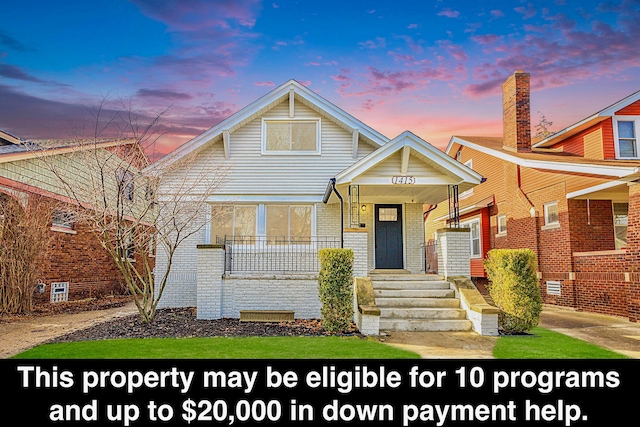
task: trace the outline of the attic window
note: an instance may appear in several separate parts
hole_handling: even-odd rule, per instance
[[[320,152],[319,135],[319,120],[263,120],[263,153],[311,153],[316,154]]]

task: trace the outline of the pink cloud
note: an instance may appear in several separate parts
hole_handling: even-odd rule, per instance
[[[527,7],[521,6],[513,9],[517,12],[522,14],[523,15],[523,19],[529,19],[536,15],[537,14],[537,10],[533,4],[529,3],[528,2]]]
[[[260,87],[274,87],[275,85],[273,82],[269,81],[262,81],[258,82],[255,82],[254,85]]]
[[[485,35],[480,35],[472,36],[471,39],[475,42],[482,45],[486,45],[493,44],[502,39],[502,37],[495,34],[487,34]]]
[[[165,23],[173,30],[189,31],[208,30],[213,27],[228,28],[234,22],[245,27],[254,27],[257,15],[261,9],[261,0],[218,0],[214,2],[199,0],[183,0],[176,2],[169,0],[133,0],[143,13],[152,18]]]
[[[501,84],[507,76],[517,69],[524,70],[532,74],[532,87],[554,87],[570,85],[582,80],[595,77],[616,76],[628,69],[640,67],[640,58],[637,54],[637,42],[640,32],[636,23],[640,20],[640,10],[636,7],[631,6],[625,9],[624,16],[615,27],[601,21],[593,20],[589,31],[578,28],[575,22],[562,15],[553,16],[547,23],[533,27],[525,26],[526,33],[523,39],[495,45],[493,51],[500,55],[493,61],[477,66],[474,71],[474,76],[478,83],[468,85],[463,92],[469,96],[476,97],[499,93]],[[548,34],[557,34],[552,39]]]
[[[505,16],[503,12],[500,10],[491,10],[490,13],[491,17],[494,19],[500,18]]]
[[[458,18],[461,12],[452,10],[449,8],[445,8],[447,9],[443,9],[440,13],[439,11],[438,16],[444,16],[450,18]]]

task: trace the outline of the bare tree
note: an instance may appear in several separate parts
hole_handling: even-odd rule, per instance
[[[18,193],[14,195],[0,194],[0,312],[16,314],[31,311],[34,288],[42,268],[43,255],[50,240],[49,228],[52,209],[51,204],[45,202],[41,196],[31,195],[24,193]]]
[[[169,276],[174,252],[191,236],[206,225],[199,219],[210,210],[207,200],[225,179],[226,173],[222,167],[211,173],[197,169],[194,157],[187,158],[172,167],[158,168],[148,160],[147,153],[152,153],[162,132],[159,123],[166,110],[153,117],[148,117],[135,112],[130,103],[121,103],[118,109],[108,108],[106,99],[90,111],[92,125],[81,128],[84,134],[90,129],[91,137],[76,137],[67,143],[72,148],[67,156],[47,156],[47,151],[55,148],[43,144],[32,147],[42,153],[40,157],[47,165],[59,186],[59,192],[69,198],[78,220],[87,225],[113,260],[136,304],[142,319],[146,324],[153,320]],[[157,244],[168,256],[166,268],[158,278],[154,274],[154,254]],[[173,189],[159,200],[157,194],[159,182],[166,178],[171,180]]]
[[[555,133],[550,129],[554,122],[547,120],[544,114],[538,112],[540,116],[539,122],[534,126],[536,131],[534,136],[538,138],[547,138]]]

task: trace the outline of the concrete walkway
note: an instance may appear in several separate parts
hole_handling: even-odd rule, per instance
[[[568,308],[545,305],[542,312],[540,326],[549,329],[592,343],[604,348],[626,355],[632,358],[640,358],[640,323],[633,323],[624,318],[576,311]],[[491,359],[494,345],[498,338],[482,336],[472,332],[396,332],[380,340],[391,345],[413,351],[428,359]]]

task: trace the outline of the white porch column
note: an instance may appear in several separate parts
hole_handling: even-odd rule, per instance
[[[351,228],[344,230],[344,248],[351,248],[354,253],[354,258],[353,273],[354,277],[364,277],[368,276],[368,234],[366,228]]]
[[[438,274],[447,278],[457,276],[470,277],[470,228],[444,228],[436,231],[437,240]]]
[[[222,317],[221,305],[222,303],[222,279],[224,271],[225,252],[222,245],[210,244],[204,244],[202,245],[197,245],[197,303],[197,319],[217,319]]]

